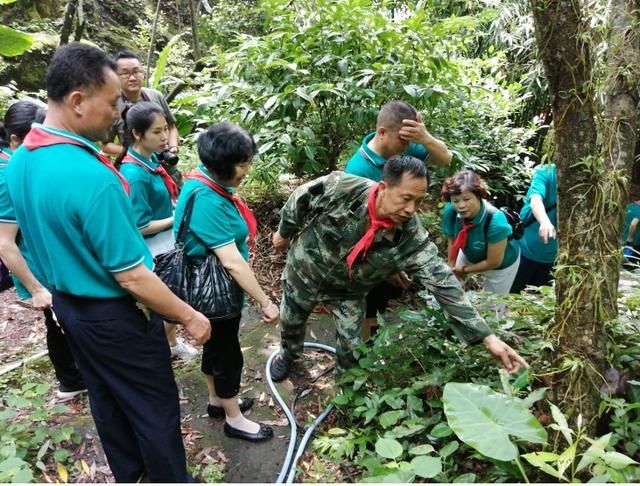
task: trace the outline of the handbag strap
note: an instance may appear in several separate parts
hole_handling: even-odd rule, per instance
[[[190,194],[186,204],[182,220],[180,224],[176,238],[175,245],[178,248],[182,248],[185,244],[183,237],[185,232],[189,225],[195,201],[195,197],[197,193],[202,189],[200,188],[196,188]]]

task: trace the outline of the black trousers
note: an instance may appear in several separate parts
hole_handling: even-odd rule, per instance
[[[204,374],[212,376],[217,396],[224,399],[233,398],[239,393],[242,371],[244,362],[238,337],[241,315],[236,318],[220,321],[210,321],[212,330],[210,339],[204,344],[201,369]]]
[[[181,435],[178,391],[170,361],[170,353],[161,319],[149,321],[130,296],[107,299],[85,298],[53,291],[53,308],[62,325],[89,393],[91,411],[109,464],[117,482],[136,482],[144,473],[150,482],[180,483],[188,481],[184,448]]]
[[[60,384],[60,391],[75,391],[85,388],[84,382],[76,365],[75,360],[64,333],[61,328],[54,319],[51,309],[45,309],[44,314],[46,329],[46,342],[50,360],[54,368],[55,374]]]
[[[520,261],[517,273],[509,293],[521,293],[527,285],[540,286],[547,285],[551,285],[553,278],[551,274],[553,267],[553,263],[542,263],[531,260],[521,254],[520,257]]]
[[[385,281],[384,281],[372,289],[366,297],[366,318],[375,318],[377,315],[385,312],[388,306],[390,298],[399,298],[402,294],[402,288],[393,285]]]

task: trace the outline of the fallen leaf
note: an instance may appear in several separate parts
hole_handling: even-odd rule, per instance
[[[62,481],[62,482],[67,483],[68,479],[68,472],[65,466],[57,462],[56,467],[59,476]]]

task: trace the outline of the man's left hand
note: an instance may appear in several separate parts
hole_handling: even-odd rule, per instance
[[[501,362],[504,369],[511,374],[515,374],[520,370],[521,366],[527,368],[529,367],[528,363],[508,345],[501,340],[496,336],[492,334],[484,338],[483,342],[488,350],[494,358]]]

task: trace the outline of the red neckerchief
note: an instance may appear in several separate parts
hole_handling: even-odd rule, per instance
[[[453,243],[449,260],[455,264],[460,250],[464,249],[467,243],[468,231],[477,225],[471,224],[465,224],[464,219],[462,219],[462,228],[458,235]]]
[[[175,182],[160,163],[154,170],[150,167],[136,158],[128,152],[122,160],[122,164],[128,163],[132,163],[144,168],[147,172],[161,176],[162,180],[170,195],[172,202],[176,202],[178,196],[179,190]]]
[[[45,147],[60,144],[68,144],[82,147],[87,150],[93,155],[115,175],[119,180],[126,194],[129,195],[130,191],[128,182],[118,171],[108,157],[102,153],[96,151],[93,147],[74,139],[63,135],[51,133],[41,128],[33,126],[24,139],[23,145],[30,151],[41,147]]]
[[[194,179],[202,182],[220,195],[233,202],[240,214],[246,222],[249,232],[249,245],[253,251],[255,247],[255,237],[257,230],[257,221],[252,211],[242,199],[238,196],[230,193],[224,188],[211,179],[195,171],[185,176],[188,179]]]
[[[376,232],[380,229],[386,229],[395,227],[395,223],[388,219],[381,220],[377,218],[375,211],[375,203],[378,190],[378,184],[371,185],[371,188],[368,197],[367,209],[370,220],[370,226],[361,239],[356,244],[348,255],[346,260],[347,262],[349,277],[351,280],[351,273],[352,265],[361,253],[363,258],[366,256],[366,252],[373,242]]]

